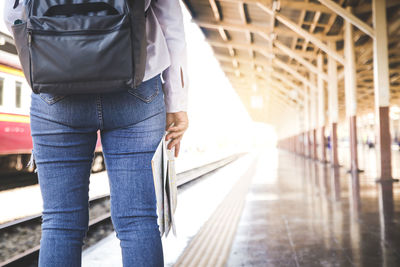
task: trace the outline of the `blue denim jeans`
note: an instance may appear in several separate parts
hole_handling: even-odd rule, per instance
[[[163,254],[160,234],[157,223],[156,204],[151,165],[151,159],[165,131],[166,117],[163,92],[159,75],[131,90],[117,93],[74,95],[31,94],[31,130],[33,141],[33,158],[36,165],[43,202],[43,215],[41,245],[39,259],[39,266],[47,267],[56,266],[81,266],[81,254],[83,242],[88,228],[88,201],[89,179],[97,138],[97,129],[101,131],[101,143],[110,185],[111,209],[112,221],[120,242],[124,266],[163,266]]]

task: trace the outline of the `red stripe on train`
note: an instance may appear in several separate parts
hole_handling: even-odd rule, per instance
[[[30,125],[26,123],[14,122],[4,121],[0,121],[0,155],[9,154],[27,154],[31,153],[32,146],[32,142],[30,129]]]
[[[18,122],[0,121],[0,155],[15,154],[30,154],[32,149],[32,141],[30,129],[30,124]],[[99,131],[97,132],[98,136],[96,146],[96,151],[102,151],[101,144],[100,135]]]

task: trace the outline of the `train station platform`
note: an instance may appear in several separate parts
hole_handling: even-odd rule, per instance
[[[190,181],[179,188],[178,205],[176,215],[177,235],[163,238],[165,266],[400,266],[400,163],[400,0],[362,0],[356,1],[314,0],[178,0],[182,5],[187,51],[188,79],[182,79],[182,86],[187,89],[189,126],[182,143],[177,173],[181,175],[181,182]],[[0,191],[0,213],[0,227],[3,231],[0,244],[0,264],[32,257],[33,262],[39,253],[40,219],[43,204],[39,185],[28,177],[34,170],[32,152],[30,109],[32,91],[28,81],[36,81],[31,74],[26,80],[18,55],[18,46],[2,21],[3,10],[0,6],[0,175],[5,177],[4,183],[7,190]],[[90,247],[83,252],[83,266],[121,266],[121,254],[118,240],[114,233],[91,247],[98,240],[84,244]],[[109,218],[109,187],[106,171],[91,175],[89,200],[97,203],[90,221],[94,225]],[[227,157],[254,147],[258,148],[217,169],[213,163],[224,164]],[[96,146],[97,171],[105,169],[100,139]],[[67,70],[79,68],[72,59],[61,65]],[[31,185],[23,186],[14,179],[21,174]],[[48,105],[61,105],[69,103],[67,99],[50,104],[43,98]],[[112,228],[102,231],[92,227],[94,232],[106,235]],[[42,47],[34,38],[29,38],[33,47]],[[270,148],[260,148],[261,144],[269,144]],[[131,98],[142,98],[130,93]]]
[[[400,266],[400,242],[399,183],[376,183],[373,168],[367,169],[362,173],[352,175],[343,168],[332,168],[327,164],[281,150],[271,149],[264,149],[250,153],[227,165],[181,188],[178,197],[177,222],[177,237],[171,236],[163,240],[166,266]],[[121,266],[119,242],[113,233],[101,242],[83,252],[83,266]],[[361,162],[367,161],[361,158]]]

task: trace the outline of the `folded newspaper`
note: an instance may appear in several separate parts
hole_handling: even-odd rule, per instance
[[[151,161],[157,204],[158,223],[161,237],[165,234],[166,238],[172,227],[173,234],[176,236],[176,231],[174,218],[177,202],[177,189],[175,165],[174,154],[174,148],[170,150],[166,147],[171,140],[165,141],[165,137],[168,132],[166,132],[159,144]]]

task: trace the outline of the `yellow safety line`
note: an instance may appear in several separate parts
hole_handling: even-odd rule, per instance
[[[5,114],[0,114],[0,121],[13,122],[26,123],[30,123],[30,119],[29,116],[23,115]]]
[[[249,168],[234,186],[222,202],[192,240],[177,261],[174,266],[179,267],[201,267],[205,266],[216,267],[221,267],[226,264],[236,231],[244,206],[246,200],[246,196],[253,176],[257,160],[254,160]]]

